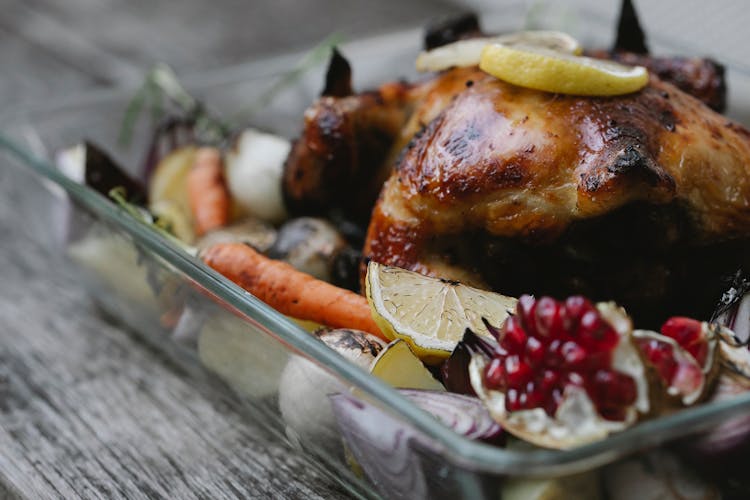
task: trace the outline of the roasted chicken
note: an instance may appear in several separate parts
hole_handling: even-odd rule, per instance
[[[366,220],[378,191],[364,246],[365,259],[467,282],[511,294],[530,293],[562,296],[577,293],[625,304],[642,325],[654,324],[668,315],[707,316],[722,292],[721,277],[746,264],[750,248],[750,132],[708,107],[721,108],[724,101],[723,68],[709,61],[694,59],[660,60],[620,51],[613,58],[647,64],[653,71],[648,87],[634,94],[607,98],[564,96],[516,87],[474,68],[453,68],[417,84],[393,83],[366,94],[323,97],[305,113],[305,128],[287,160],[284,189],[290,206],[305,210],[344,212],[357,220]]]

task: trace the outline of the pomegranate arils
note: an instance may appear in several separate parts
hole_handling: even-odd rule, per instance
[[[523,349],[527,340],[526,334],[516,318],[513,315],[506,320],[502,333],[500,344],[501,346],[510,352],[516,353]]]
[[[517,305],[517,317],[520,319],[522,327],[531,334],[536,334],[535,316],[536,300],[533,296],[527,295],[522,295],[519,299]]]
[[[543,337],[549,336],[560,337],[564,329],[563,324],[563,319],[561,313],[561,305],[555,299],[548,297],[543,297],[536,303],[535,316],[536,332],[529,332],[532,334],[536,334]]]
[[[485,373],[485,379],[488,386],[494,389],[503,389],[505,385],[505,372],[502,358],[497,357],[493,358],[487,366]]]
[[[557,372],[550,370],[544,370],[541,380],[540,389],[546,392],[550,391],[557,386],[560,380],[560,377]]]
[[[587,354],[585,350],[576,343],[572,341],[568,341],[563,343],[560,350],[564,360],[568,365],[577,367],[582,365],[586,359]]]
[[[538,365],[543,362],[545,351],[544,345],[535,337],[531,337],[527,340],[525,348],[526,358],[529,363],[533,366]]]
[[[696,342],[695,344],[691,345],[686,349],[696,360],[701,366],[705,364],[709,351],[709,347],[707,342]]]
[[[570,322],[570,327],[573,328],[578,325],[583,314],[589,311],[596,311],[594,306],[587,298],[580,296],[572,296],[565,300],[565,306],[566,315]]]
[[[677,367],[672,346],[664,342],[653,339],[645,339],[638,342],[641,350],[652,365],[654,365],[662,378],[667,381],[671,381],[674,377]]]
[[[665,322],[661,328],[661,334],[674,339],[679,344],[684,347],[691,345],[701,339],[702,324],[700,321],[684,317],[672,317]]]
[[[637,397],[637,388],[634,380],[630,376],[611,370],[600,370],[596,372],[594,379],[594,390],[601,401],[607,399],[609,403],[613,403],[617,406],[627,406],[633,404]]]
[[[584,313],[580,320],[578,331],[578,335],[581,343],[588,348],[600,351],[607,351],[613,349],[617,344],[619,340],[619,336],[609,324],[603,320],[596,310],[591,310]]]
[[[679,345],[685,349],[702,365],[705,363],[708,353],[708,344],[703,334],[703,324],[699,321],[694,319],[683,317],[672,317],[665,322],[661,328],[661,334],[675,340]]]
[[[505,392],[505,406],[508,411],[542,408],[553,418],[565,394],[565,387],[573,385],[584,389],[601,415],[610,418],[626,415],[626,407],[634,404],[636,397],[636,381],[628,375],[615,371],[612,366],[613,353],[621,337],[590,301],[580,296],[570,297],[563,303],[549,297],[536,298],[526,295],[519,299],[515,315],[508,318],[500,331],[499,347],[494,358],[485,368],[485,379],[488,387]]]
[[[515,355],[510,355],[505,360],[505,374],[507,386],[513,388],[519,388],[527,383],[533,375],[531,367],[526,363],[520,360],[519,356]]]

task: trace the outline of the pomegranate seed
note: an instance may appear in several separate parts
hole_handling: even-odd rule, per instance
[[[593,353],[588,353],[584,365],[585,369],[588,371],[594,372],[601,369],[606,369],[610,367],[612,362],[612,352],[595,352]]]
[[[584,313],[581,318],[577,333],[581,343],[593,350],[598,351],[610,351],[616,346],[619,340],[619,336],[615,330],[604,320],[596,310],[591,310]]]
[[[517,411],[522,409],[520,404],[519,397],[519,393],[515,388],[511,388],[506,391],[505,397],[505,405],[507,410],[512,411]]]
[[[560,351],[565,361],[565,363],[571,367],[578,367],[583,365],[586,359],[587,352],[576,343],[572,341],[567,341],[561,345]]]
[[[545,356],[545,364],[551,367],[558,367],[562,365],[562,357],[560,351],[560,349],[563,343],[561,340],[556,339],[551,341],[547,348],[547,352]]]
[[[545,353],[544,346],[539,340],[534,337],[531,337],[527,340],[525,348],[526,355],[526,359],[533,367],[539,366],[543,362]]]
[[[548,392],[557,386],[560,380],[560,377],[557,372],[550,370],[545,370],[543,373],[541,382],[540,387],[544,392]]]
[[[531,384],[527,384],[526,390],[521,396],[521,402],[523,407],[528,409],[532,409],[541,406],[542,402],[542,396],[541,392],[536,390],[532,382]]]
[[[505,384],[505,372],[501,358],[493,358],[487,366],[485,370],[485,381],[489,388],[498,390],[503,388]]]
[[[527,295],[522,295],[519,299],[517,305],[517,316],[520,318],[522,327],[531,335],[535,335],[536,331],[535,316],[536,300],[533,296]]]
[[[674,358],[672,346],[654,339],[639,342],[641,349],[644,353],[649,361],[656,367],[660,375],[664,380],[668,381],[672,380],[677,369],[677,364]]]
[[[535,311],[536,323],[536,327],[538,335],[544,337],[550,336],[554,338],[560,338],[564,332],[563,323],[563,319],[561,316],[561,306],[555,299],[548,297],[543,297],[537,302]]]
[[[582,296],[572,296],[567,298],[564,305],[568,316],[572,321],[579,321],[583,314],[591,310],[595,310],[595,307],[589,300]]]
[[[519,388],[528,382],[533,375],[531,367],[520,359],[519,356],[511,355],[505,359],[505,376],[508,386],[514,388]]]
[[[674,339],[680,345],[685,348],[701,340],[702,340],[702,322],[690,318],[682,317],[672,317],[665,322],[661,328],[661,334]]]
[[[595,373],[592,393],[589,395],[598,403],[607,407],[626,406],[634,403],[637,396],[637,388],[633,378],[625,374],[609,370],[600,370]]]
[[[707,360],[709,347],[708,342],[704,341],[699,341],[688,347],[687,350],[695,359],[699,364],[699,365],[704,366]]]
[[[527,337],[526,334],[516,318],[512,316],[506,320],[504,327],[502,337],[500,344],[508,351],[515,354],[523,352]]]
[[[699,321],[690,318],[682,317],[672,317],[663,324],[661,330],[662,335],[672,338],[692,355],[701,366],[705,364],[708,354],[708,341],[703,334],[703,324]]]

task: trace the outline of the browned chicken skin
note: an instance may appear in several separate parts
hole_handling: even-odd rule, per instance
[[[671,313],[707,314],[721,287],[707,282],[741,265],[750,229],[750,134],[670,84],[653,77],[648,87],[637,93],[608,99],[555,95],[510,85],[474,69],[451,70],[429,91],[442,97],[434,99],[428,94],[414,114],[405,135],[415,134],[385,185],[373,212],[364,256],[383,263],[480,284],[511,294],[529,292],[561,295],[582,292],[599,299],[620,299],[646,322]],[[454,92],[457,77],[466,83],[452,100],[443,95]]]
[[[653,76],[648,87],[635,94],[611,98],[562,96],[512,86],[473,68],[449,70],[418,84],[388,84],[375,92],[339,98],[324,97],[306,112],[304,133],[289,156],[285,178],[285,192],[293,208],[366,214],[382,181],[388,177],[372,215],[363,255],[380,262],[461,280],[507,293],[587,294],[595,299],[613,299],[622,302],[645,323],[672,313],[707,315],[723,288],[718,277],[743,265],[750,231],[750,134],[671,84]],[[684,82],[700,60],[685,60],[671,66]],[[714,98],[724,87],[692,82],[697,94]]]

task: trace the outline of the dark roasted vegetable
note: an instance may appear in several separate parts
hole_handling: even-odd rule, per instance
[[[424,43],[425,49],[429,50],[444,45],[454,42],[461,39],[480,35],[481,31],[477,15],[472,12],[467,12],[438,19],[430,23],[425,30]]]
[[[116,188],[122,188],[128,201],[137,204],[144,203],[147,197],[144,186],[132,177],[108,155],[89,141],[84,142],[58,152],[56,156],[56,163],[59,169],[67,176],[77,182],[88,186],[105,197],[109,197],[109,192]]]
[[[443,385],[451,392],[462,394],[477,395],[471,385],[469,375],[469,364],[473,355],[480,354],[490,359],[493,355],[494,347],[485,337],[481,337],[473,332],[468,328],[449,358],[442,364],[440,372]],[[489,325],[487,325],[492,333],[495,329]]]
[[[343,97],[353,94],[352,83],[351,77],[352,77],[351,67],[347,59],[335,47],[333,48],[326,75],[325,86],[321,94],[322,96]]]
[[[614,44],[613,51],[625,51],[640,54],[648,54],[649,52],[646,44],[645,35],[640,25],[639,19],[631,0],[622,0],[617,30],[616,40]]]

